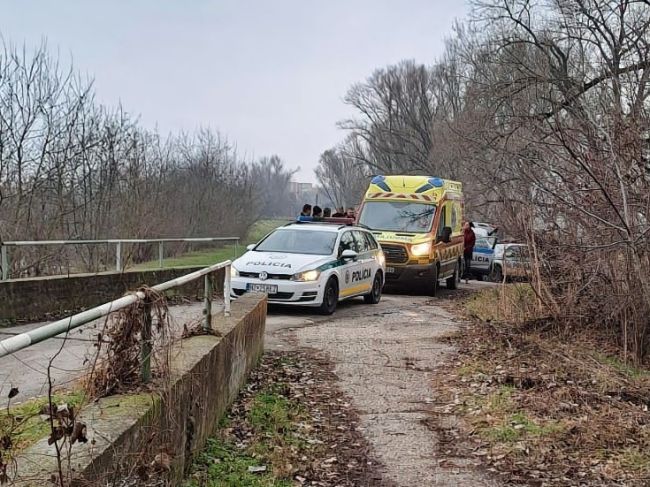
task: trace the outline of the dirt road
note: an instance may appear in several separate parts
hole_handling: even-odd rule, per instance
[[[452,293],[442,289],[439,298],[416,296],[384,295],[379,305],[366,305],[359,299],[341,303],[335,315],[328,317],[313,314],[309,309],[271,309],[267,322],[266,349],[274,350],[314,349],[325,353],[332,363],[342,392],[359,413],[362,432],[385,467],[382,473],[386,481],[402,486],[428,485],[493,485],[473,472],[462,460],[439,462],[436,458],[436,433],[427,428],[428,413],[434,401],[431,380],[439,363],[451,350],[442,337],[459,329],[454,317],[448,310]],[[46,392],[46,370],[49,359],[59,351],[61,340],[50,340],[0,360],[0,397],[4,399],[9,388],[17,385],[21,391],[18,401]],[[53,374],[57,385],[64,385],[78,376],[84,359],[91,353],[94,328],[90,326],[73,334],[54,363]],[[182,323],[201,318],[202,304],[171,307],[171,312],[176,328],[182,328]],[[33,325],[0,330],[0,335],[19,332]],[[474,282],[460,289],[474,289],[490,284]]]
[[[349,398],[360,416],[362,432],[375,450],[375,454],[384,465],[383,478],[399,486],[487,486],[496,484],[478,475],[464,459],[448,459],[443,462],[436,460],[437,437],[427,426],[428,413],[433,402],[432,380],[436,367],[451,350],[442,338],[458,329],[458,324],[453,315],[440,305],[449,303],[450,293],[442,289],[440,297],[384,295],[381,302],[375,306],[364,305],[360,300],[343,304],[333,317],[307,316],[298,312],[272,311],[267,326],[267,348],[276,349],[311,348],[325,352],[333,363],[342,393]],[[488,284],[476,282],[461,286],[465,289],[474,289]]]

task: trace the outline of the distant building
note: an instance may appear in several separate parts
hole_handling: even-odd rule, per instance
[[[333,204],[322,188],[314,184],[310,183],[297,182],[291,181],[289,184],[289,190],[292,194],[296,202],[296,206],[293,209],[293,213],[296,214],[300,213],[303,205],[307,203],[313,206],[316,205],[323,207],[333,207]]]

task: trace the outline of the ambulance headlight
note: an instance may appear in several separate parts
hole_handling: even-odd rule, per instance
[[[412,245],[411,248],[411,254],[415,256],[424,256],[429,254],[431,247],[431,242],[425,242],[420,244]]]
[[[239,277],[239,272],[232,264],[230,267],[230,278]]]
[[[303,282],[308,282],[317,281],[320,276],[320,271],[316,270],[310,270],[303,272],[294,274],[291,280]]]

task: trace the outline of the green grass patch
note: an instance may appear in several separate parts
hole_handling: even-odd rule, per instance
[[[487,427],[481,431],[481,435],[493,441],[504,443],[508,443],[521,440],[526,437],[535,437],[540,438],[561,432],[564,428],[561,423],[554,421],[548,421],[543,424],[539,424],[529,418],[521,411],[505,417],[503,422]]]
[[[616,459],[621,466],[634,472],[650,472],[650,452],[638,448],[640,447],[631,447],[625,449],[616,456]]]
[[[192,478],[186,482],[185,487],[192,487],[206,486],[215,487],[229,487],[233,486],[250,487],[291,487],[294,483],[290,480],[276,478],[268,468],[266,472],[258,473],[249,472],[249,467],[257,467],[261,465],[260,459],[239,450],[234,445],[212,438],[208,440],[206,449],[197,457],[194,465],[200,467],[205,476],[205,481]]]
[[[39,413],[44,406],[48,404],[48,397],[44,397],[29,400],[11,407],[8,412],[6,408],[0,411],[0,432],[7,435],[13,429],[11,436],[14,450],[21,450],[30,446],[42,438],[47,437],[50,433],[50,427],[49,420],[42,419]],[[53,395],[52,403],[56,405],[67,404],[76,408],[84,402],[84,395],[83,391],[71,391]]]
[[[215,248],[192,251],[175,257],[165,258],[163,261],[163,268],[193,266],[206,266],[227,260],[232,260],[242,255],[246,250],[247,245],[258,241],[271,231],[279,226],[287,223],[287,220],[260,220],[253,224],[249,230],[245,238],[241,241],[239,245],[230,244]],[[143,270],[160,268],[158,259],[136,265],[132,268]]]
[[[246,417],[220,421],[221,434],[208,440],[206,449],[195,459],[190,477],[185,483],[185,487],[209,486],[214,487],[238,486],[247,487],[288,487],[294,485],[291,478],[291,471],[287,470],[286,465],[289,461],[286,452],[297,451],[305,445],[298,433],[298,424],[307,418],[307,414],[300,405],[282,394],[282,384],[277,384],[260,392],[246,404]],[[227,431],[236,428],[248,432],[249,439],[244,447],[238,445],[228,436]],[[263,472],[250,472],[248,467],[263,467],[267,469]]]
[[[634,366],[633,364],[627,363],[617,357],[611,356],[597,352],[593,354],[594,358],[604,365],[608,365],[627,378],[635,380],[650,377],[650,371]]]

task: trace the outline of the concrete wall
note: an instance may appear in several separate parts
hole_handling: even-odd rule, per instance
[[[105,398],[84,408],[80,416],[88,428],[88,443],[73,445],[70,464],[79,480],[73,485],[84,485],[104,483],[145,468],[158,453],[165,452],[172,458],[171,485],[175,485],[190,465],[193,453],[202,448],[210,435],[215,432],[218,422],[245,382],[248,374],[262,355],[267,304],[265,295],[249,294],[234,302],[231,318],[215,317],[213,326],[221,336],[198,336],[183,340],[173,354],[172,383],[162,395],[138,394]],[[48,446],[46,438],[32,447],[19,458],[16,485],[25,486],[44,485],[55,469],[54,446]]]
[[[14,280],[0,282],[0,326],[11,324],[21,321],[36,321],[56,317],[64,317],[79,311],[93,307],[120,297],[129,290],[133,290],[145,284],[150,285],[158,284],[200,269],[202,267],[184,267],[171,269],[98,273],[73,275],[69,277],[60,276]],[[173,294],[201,297],[203,292],[203,278],[180,288],[176,288]],[[216,275],[216,282],[221,290],[223,283],[224,272],[222,268]]]

